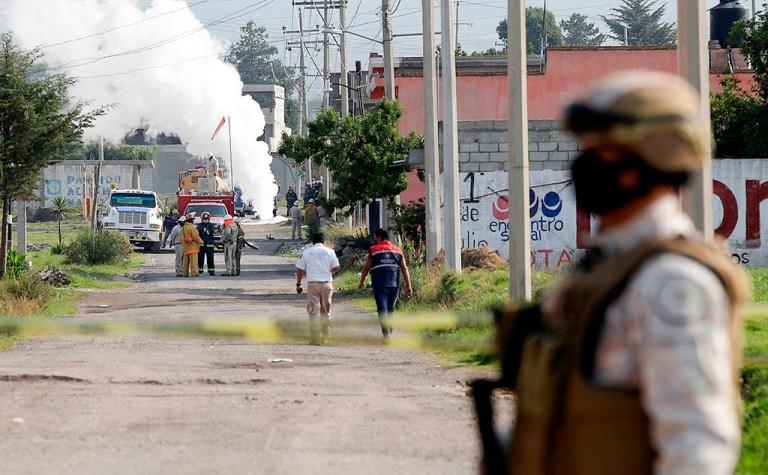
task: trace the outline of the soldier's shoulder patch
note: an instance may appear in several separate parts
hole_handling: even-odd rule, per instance
[[[642,277],[643,296],[647,301],[648,308],[655,320],[665,325],[693,330],[705,324],[711,314],[715,303],[714,296],[723,294],[722,286],[712,272],[701,264],[687,257],[671,255],[656,258],[644,270]]]

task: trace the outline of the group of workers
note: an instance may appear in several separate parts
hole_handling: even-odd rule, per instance
[[[298,200],[294,200],[289,207],[289,213],[292,223],[292,240],[302,239],[301,230],[303,224],[307,225],[309,238],[319,232],[322,222],[321,218],[323,214],[318,206],[316,206],[314,199],[309,199],[307,205],[303,211],[300,209]]]
[[[191,213],[177,217],[177,223],[168,234],[168,238],[176,253],[175,269],[177,277],[196,277],[203,274],[206,261],[209,275],[216,275],[214,257],[215,245],[215,225],[210,221],[211,215],[207,212],[203,212],[199,223],[195,225],[195,213]],[[245,233],[240,223],[240,218],[227,215],[224,221],[221,240],[223,245],[226,271],[221,276],[239,276],[241,271],[240,266],[242,251],[246,244]]]

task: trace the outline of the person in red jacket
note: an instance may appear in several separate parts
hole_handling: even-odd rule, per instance
[[[389,233],[383,229],[378,229],[374,235],[374,241],[369,250],[368,260],[363,268],[358,288],[364,288],[366,277],[370,271],[373,291],[383,335],[386,341],[391,337],[392,329],[386,318],[395,312],[399,295],[400,285],[400,273],[402,272],[405,282],[405,292],[408,297],[412,294],[412,287],[411,280],[405,257],[401,249],[389,241]]]

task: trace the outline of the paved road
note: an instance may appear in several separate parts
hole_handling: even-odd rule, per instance
[[[0,473],[110,473],[399,474],[474,474],[478,447],[464,381],[473,376],[470,371],[442,368],[428,355],[379,346],[262,345],[230,340],[96,336],[84,337],[35,338],[0,355]],[[304,300],[292,293],[290,260],[248,252],[241,278],[210,277],[182,280],[172,277],[170,254],[155,255],[141,273],[139,283],[130,289],[89,293],[75,320],[184,321],[208,315],[237,319],[276,318],[303,323]],[[335,305],[335,321],[365,316],[341,300]],[[249,226],[249,237],[263,238],[272,228]],[[370,325],[358,330],[374,338],[379,332],[373,315]],[[273,251],[276,241],[262,242],[262,250]],[[288,358],[292,362],[270,363],[271,358]]]

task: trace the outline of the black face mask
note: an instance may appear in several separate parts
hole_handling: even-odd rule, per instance
[[[663,179],[662,174],[649,166],[641,157],[629,150],[617,161],[605,161],[597,150],[586,150],[576,158],[572,165],[572,176],[578,206],[586,211],[599,215],[621,208],[631,202],[648,194],[658,183],[668,181]],[[637,181],[629,188],[620,185],[620,180],[627,172],[635,172]]]

